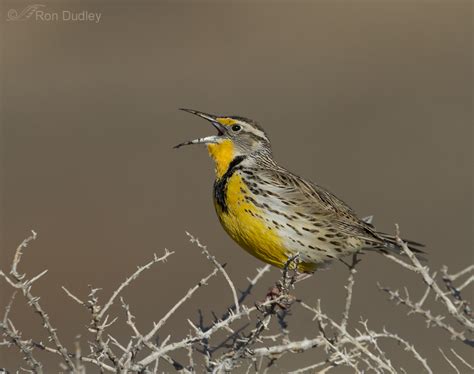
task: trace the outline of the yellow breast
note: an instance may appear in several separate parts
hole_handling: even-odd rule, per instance
[[[214,193],[214,203],[218,217],[224,229],[241,247],[254,256],[265,262],[281,268],[285,265],[288,259],[294,253],[289,253],[285,245],[284,240],[275,229],[268,226],[265,212],[245,198],[252,194],[238,173],[233,173],[229,176],[228,171],[236,157],[233,145],[229,139],[217,144],[208,144],[209,155],[214,159],[217,182],[224,181],[225,187],[221,184],[218,193]],[[306,263],[300,263],[298,268],[302,271],[314,271],[314,264]]]
[[[227,233],[243,248],[251,254],[265,262],[281,267],[285,264],[288,258],[288,254],[284,247],[283,242],[276,232],[266,225],[263,212],[251,203],[245,200],[245,196],[250,193],[244,182],[238,174],[235,174],[227,181],[226,196],[227,211],[224,211],[220,205],[215,201],[216,212],[222,225]]]

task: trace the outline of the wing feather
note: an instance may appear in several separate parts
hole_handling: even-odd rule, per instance
[[[307,181],[283,168],[277,167],[275,168],[263,168],[255,173],[259,178],[263,180],[264,184],[272,186],[272,191],[279,196],[295,206],[295,211],[308,216],[318,216],[323,217],[327,221],[327,225],[331,226],[344,233],[367,241],[374,241],[374,244],[379,244],[385,241],[376,231],[373,225],[360,219],[352,208],[342,200],[324,188],[314,183]]]

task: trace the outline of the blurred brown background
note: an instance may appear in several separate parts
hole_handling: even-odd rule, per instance
[[[226,267],[240,289],[261,264],[236,246],[219,226],[211,201],[213,167],[204,148],[171,149],[177,142],[214,133],[207,123],[177,110],[181,106],[215,113],[243,115],[259,121],[269,132],[277,160],[295,172],[327,187],[352,205],[361,216],[374,214],[377,228],[390,232],[397,221],[406,237],[426,243],[433,270],[445,263],[454,271],[473,261],[472,48],[472,3],[468,1],[395,1],[233,2],[226,5],[216,2],[127,2],[41,2],[51,11],[71,10],[103,13],[99,23],[20,21],[5,21],[8,8],[22,9],[28,2],[2,1],[0,25],[1,59],[1,269],[8,269],[14,250],[33,228],[40,236],[27,250],[21,268],[31,275],[47,268],[50,273],[33,287],[68,345],[86,327],[88,314],[62,293],[61,284],[84,298],[90,285],[103,288],[103,300],[129,273],[166,247],[176,252],[165,266],[158,265],[124,293],[144,330],[167,311],[211,267],[188,241],[185,229],[198,236]],[[424,291],[412,276],[379,255],[371,254],[359,266],[352,320],[368,318],[373,328],[387,327],[412,341],[440,373],[450,370],[437,348],[453,347],[466,356],[470,350],[449,340],[443,331],[425,329],[421,319],[390,303],[376,288],[375,281],[396,288],[413,285],[420,294]],[[325,310],[337,317],[342,311],[347,270],[337,263],[330,271],[320,272],[295,291],[310,304],[321,298]],[[184,318],[197,318],[197,309],[222,311],[232,300],[224,281],[214,281],[177,314],[166,330],[177,340],[189,331]],[[13,317],[18,327],[36,339],[46,340],[37,318],[17,296]],[[316,335],[316,328],[305,318],[289,318],[293,338]],[[287,357],[272,370],[283,372],[315,361],[315,355]],[[0,366],[15,371],[21,364],[15,349],[0,349]],[[280,272],[272,270],[253,297],[261,298]],[[5,304],[12,291],[0,283],[1,305]],[[414,361],[401,354],[402,366],[415,373]],[[129,331],[125,327],[116,333],[121,337]],[[50,366],[48,372],[57,372],[57,366]],[[90,336],[80,338],[84,346]]]

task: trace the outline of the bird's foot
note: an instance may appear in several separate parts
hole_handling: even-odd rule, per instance
[[[270,288],[263,302],[257,302],[256,306],[259,311],[263,313],[265,312],[268,313],[274,312],[277,307],[283,310],[288,310],[291,306],[296,300],[296,297],[290,294],[288,289],[282,286],[281,282],[277,282],[274,286]]]
[[[282,277],[274,286],[270,288],[263,302],[257,302],[256,305],[257,309],[262,312],[274,313],[276,308],[280,308],[282,310],[287,311],[296,300],[296,297],[290,294],[290,290],[293,289],[296,283],[310,277],[313,273],[301,273],[298,268],[298,264],[300,263],[300,257],[298,253],[288,259],[282,271]]]

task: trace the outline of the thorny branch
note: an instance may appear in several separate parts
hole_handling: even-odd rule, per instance
[[[198,238],[195,238],[191,233],[185,232],[190,239],[191,243],[196,244],[213,264],[222,274],[228,283],[232,293],[234,301],[235,310],[238,314],[240,310],[238,296],[234,285],[232,281],[222,265],[219,263],[215,257],[209,253],[206,246],[201,244]]]
[[[20,274],[18,271],[18,267],[24,250],[31,242],[37,238],[36,232],[32,230],[32,235],[23,241],[16,249],[10,272],[10,277],[0,270],[0,274],[13,288],[21,290],[28,302],[28,303],[41,318],[43,327],[47,330],[48,337],[54,344],[56,349],[62,357],[64,363],[69,370],[75,370],[75,366],[67,350],[60,340],[57,332],[51,323],[48,314],[43,309],[39,302],[40,298],[33,295],[31,291],[33,283],[40,279],[48,271],[46,270],[35,276],[30,279],[25,279],[27,274]],[[31,365],[34,363],[26,361]],[[5,331],[5,325],[2,326]]]
[[[122,298],[122,291],[157,263],[164,263],[174,252],[167,251],[161,256],[157,256],[128,276],[102,304],[99,299],[101,289],[92,287],[88,295],[80,297],[63,287],[67,296],[90,312],[90,323],[86,333],[90,334],[88,351],[84,352],[77,341],[71,348],[63,344],[48,315],[39,303],[39,297],[33,295],[31,289],[33,284],[46,274],[46,270],[35,276],[22,275],[18,269],[25,247],[37,237],[34,232],[16,248],[9,275],[0,270],[0,274],[13,289],[21,291],[27,302],[40,317],[51,345],[34,341],[16,328],[12,320],[13,296],[6,307],[0,326],[4,340],[0,343],[0,347],[16,347],[29,367],[28,372],[43,373],[45,369],[36,354],[37,349],[52,354],[59,359],[58,364],[70,373],[84,374],[87,368],[95,368],[101,372],[130,373],[155,373],[175,370],[184,373],[210,372],[225,373],[241,368],[248,373],[253,372],[264,373],[270,370],[285,356],[315,350],[323,354],[323,359],[294,369],[291,373],[326,373],[337,367],[346,366],[355,372],[396,373],[406,371],[396,365],[384,348],[383,341],[394,341],[415,360],[424,372],[433,373],[433,369],[421,351],[403,337],[386,329],[374,331],[364,319],[356,323],[350,315],[356,281],[358,257],[354,256],[351,263],[344,262],[348,269],[345,300],[342,318],[338,321],[323,311],[320,299],[313,305],[308,301],[299,300],[292,295],[299,280],[305,277],[297,271],[299,255],[289,258],[278,282],[271,288],[263,301],[252,305],[247,303],[255,287],[269,270],[269,264],[257,271],[240,292],[225,269],[200,241],[188,232],[191,242],[197,245],[214,268],[198,281],[155,323],[145,333],[139,330],[131,306]],[[406,257],[385,256],[405,269],[418,275],[426,288],[417,301],[413,301],[407,288],[404,295],[387,287],[378,286],[394,301],[405,306],[410,314],[417,314],[425,320],[428,327],[435,326],[447,332],[449,337],[474,347],[472,336],[473,328],[472,310],[469,301],[464,298],[465,291],[474,281],[474,264],[451,275],[445,265],[441,270],[441,281],[437,281],[436,274],[420,263],[405,243],[397,239]],[[218,315],[214,313],[212,322],[206,325],[201,310],[198,320],[187,319],[191,329],[186,336],[178,338],[167,336],[159,342],[157,334],[193,296],[220,273],[229,285],[233,303]],[[474,365],[452,348],[440,348],[439,351],[446,361],[446,365],[455,372],[474,369]],[[310,338],[295,338],[291,328],[292,322],[286,317],[296,313],[313,325],[314,336]],[[129,338],[114,336],[110,327],[121,322],[130,328]],[[113,316],[111,305],[119,300],[124,314]],[[443,309],[436,315],[431,308],[435,302]]]
[[[461,289],[467,286],[472,278],[472,274],[466,282],[457,288],[452,283],[460,277],[474,272],[474,266],[470,266],[453,275],[449,275],[446,265],[442,267],[443,281],[448,292],[444,292],[436,281],[436,272],[431,275],[428,267],[422,265],[418,259],[405,243],[400,238],[399,231],[397,225],[397,241],[400,246],[411,262],[411,265],[397,258],[395,262],[410,270],[420,275],[422,280],[427,287],[426,291],[418,302],[413,302],[410,298],[409,292],[405,288],[405,296],[400,296],[399,291],[378,285],[379,289],[387,293],[396,303],[405,305],[408,309],[408,314],[419,314],[423,316],[426,322],[427,327],[434,326],[440,327],[450,333],[452,339],[458,339],[470,346],[474,346],[474,341],[472,337],[474,330],[474,321],[472,317],[469,302],[463,299],[461,295]],[[451,318],[457,323],[458,330],[445,321],[447,315],[440,315],[434,316],[431,310],[422,307],[427,299],[431,290],[436,301],[440,300]],[[393,260],[393,256],[385,256]]]

